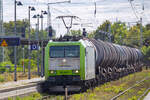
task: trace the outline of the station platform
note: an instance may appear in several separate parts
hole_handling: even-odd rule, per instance
[[[150,91],[145,98],[142,100],[150,100]]]
[[[23,80],[14,81],[8,82],[0,83],[0,91],[5,89],[14,88],[15,88],[28,85],[31,84],[32,84],[46,80],[45,79],[45,77],[41,78],[42,77],[38,78],[35,78]]]

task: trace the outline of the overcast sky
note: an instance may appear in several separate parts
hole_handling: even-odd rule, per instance
[[[92,31],[90,30],[96,29],[96,27],[106,20],[111,20],[109,21],[115,22],[116,20],[120,20],[123,22],[135,22],[139,20],[140,19],[137,19],[134,13],[128,0],[71,0],[71,3],[67,3],[61,4],[50,5],[50,9],[52,16],[52,22],[53,26],[56,30],[57,34],[58,35],[66,33],[66,31],[62,22],[60,19],[56,19],[57,16],[65,15],[69,15],[78,16],[80,19],[73,20],[73,23],[77,23],[81,25],[73,25],[73,29],[82,29],[81,24],[84,24],[84,26],[82,26],[87,28],[87,31]],[[18,6],[17,9],[17,20],[26,19],[28,18],[28,6],[30,5],[35,7],[36,9],[36,11],[35,12],[31,12],[31,17],[35,14],[40,13],[42,9],[43,10],[47,10],[47,5],[45,5],[49,2],[54,2],[65,1],[63,0],[20,0],[23,4],[23,6]],[[134,7],[138,17],[141,17],[139,16],[143,15],[143,24],[150,23],[150,0],[144,0],[144,4],[145,9],[143,14],[141,14],[142,12],[142,2],[143,0],[134,0],[133,3],[133,7]],[[7,22],[11,20],[14,20],[14,0],[3,0],[4,8],[3,14],[4,16],[3,18],[4,22]],[[31,24],[33,28],[35,27],[36,19],[31,18]],[[44,27],[48,26],[47,25],[47,16],[45,16],[44,21]],[[94,2],[96,2],[96,18],[94,15],[95,5],[94,7]],[[65,19],[68,20],[70,19]]]

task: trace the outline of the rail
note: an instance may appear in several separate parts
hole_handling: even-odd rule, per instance
[[[0,100],[2,100],[6,99],[10,97],[13,97],[26,94],[33,92],[36,92],[37,90],[37,85],[42,81],[39,81],[26,85],[19,86],[6,89],[1,89],[0,92],[1,97],[0,95]]]
[[[137,99],[140,100],[141,100],[143,96],[144,97],[146,94],[150,89],[149,87],[148,89],[146,89],[144,93]]]
[[[109,100],[115,100],[119,97],[125,93],[129,90],[135,87],[136,87],[136,85],[141,83],[147,79],[150,78],[150,77],[145,77],[145,78],[140,81],[139,81],[135,84],[125,90],[112,98]]]

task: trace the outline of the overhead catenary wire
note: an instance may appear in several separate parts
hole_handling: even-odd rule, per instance
[[[138,21],[139,19],[139,17],[138,16],[132,3],[132,0],[129,0],[129,2],[131,6],[132,10],[134,14],[137,19]]]

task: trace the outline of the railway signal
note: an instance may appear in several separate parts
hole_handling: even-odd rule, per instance
[[[50,25],[48,28],[48,33],[49,37],[52,37],[53,36],[52,32],[53,34],[52,29],[52,27]]]
[[[150,39],[146,39],[143,44],[147,47],[150,46]]]
[[[86,37],[87,33],[85,28],[83,28],[83,36]]]
[[[25,27],[22,27],[21,30],[22,34],[21,35],[22,38],[25,38]]]

